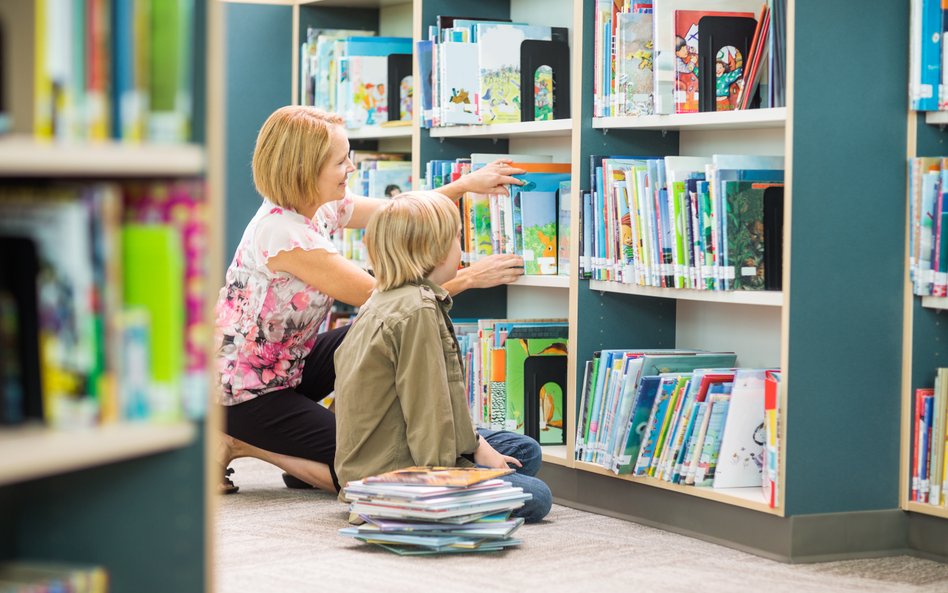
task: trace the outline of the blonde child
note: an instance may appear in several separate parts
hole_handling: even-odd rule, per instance
[[[518,472],[504,478],[533,496],[515,515],[537,522],[548,513],[552,501],[549,488],[535,476],[542,458],[539,445],[527,436],[501,431],[474,430],[468,410],[463,369],[453,325],[448,315],[452,301],[444,286],[456,277],[460,260],[460,220],[457,207],[442,195],[434,192],[408,192],[383,205],[369,221],[364,239],[378,285],[362,309],[335,355],[337,435],[335,470],[340,483],[412,465],[514,467]]]

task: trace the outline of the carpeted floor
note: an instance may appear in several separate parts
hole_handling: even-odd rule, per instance
[[[546,522],[522,527],[517,534],[525,544],[502,553],[420,557],[404,557],[337,535],[337,529],[347,526],[345,507],[329,494],[284,488],[279,469],[253,459],[233,462],[239,494],[220,497],[217,515],[216,568],[218,593],[280,593],[294,591],[321,591],[353,593],[447,592],[458,593],[515,592],[569,593],[653,592],[720,593],[752,592],[783,593],[833,592],[845,593],[948,592],[948,565],[909,556],[800,565],[783,564],[691,538],[632,523],[555,505]]]

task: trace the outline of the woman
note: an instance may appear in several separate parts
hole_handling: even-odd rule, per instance
[[[376,286],[373,277],[337,253],[328,235],[341,227],[364,228],[371,215],[386,201],[351,195],[347,189],[347,176],[354,171],[342,118],[311,107],[292,106],[279,109],[266,120],[258,136],[252,162],[254,184],[265,200],[246,228],[229,269],[217,303],[218,363],[221,380],[219,403],[225,407],[226,427],[218,457],[223,469],[237,457],[255,457],[277,466],[304,483],[335,493],[340,488],[333,469],[336,437],[334,415],[317,402],[334,390],[333,354],[347,331],[347,327],[316,335],[335,298],[356,307],[364,303]],[[522,258],[504,255],[478,261],[443,286],[450,294],[511,282],[522,274]],[[510,176],[523,172],[499,160],[438,190],[455,200],[468,190],[480,193],[505,193],[505,184],[522,183]],[[234,493],[238,488],[227,478],[233,471],[227,468],[220,490]]]

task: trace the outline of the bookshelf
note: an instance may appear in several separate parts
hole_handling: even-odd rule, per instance
[[[913,295],[907,271],[903,283],[904,288],[903,301],[905,319],[903,343],[903,365],[901,399],[901,431],[899,477],[899,491],[900,507],[907,512],[910,539],[923,542],[936,553],[944,555],[948,550],[944,543],[948,529],[948,509],[910,500],[911,463],[913,446],[914,393],[917,388],[933,386],[937,367],[948,366],[942,344],[946,338],[945,311],[948,307],[948,299],[941,297],[921,297]],[[944,142],[946,137],[944,112],[921,113],[908,112],[908,137],[906,153],[908,158],[945,155]],[[908,237],[904,249],[906,262],[908,258]]]
[[[559,502],[683,532],[783,560],[814,560],[908,548],[946,555],[943,519],[900,503],[899,454],[902,357],[904,297],[902,293],[903,205],[891,197],[904,195],[905,86],[900,83],[880,87],[869,71],[802,67],[818,63],[842,42],[859,54],[876,55],[878,44],[899,48],[882,56],[874,71],[905,72],[909,15],[899,6],[871,6],[851,0],[829,7],[790,0],[788,8],[788,104],[786,108],[634,118],[592,118],[593,30],[590,2],[579,0],[486,0],[465,6],[465,16],[505,18],[537,24],[568,26],[571,51],[571,119],[555,121],[423,130],[416,120],[407,136],[395,139],[372,137],[366,142],[401,142],[412,153],[416,180],[429,159],[452,159],[476,152],[552,154],[555,161],[572,163],[573,195],[572,275],[564,278],[525,278],[509,286],[457,296],[453,313],[458,317],[567,317],[570,321],[568,405],[575,411],[584,361],[599,349],[635,346],[724,349],[737,351],[739,366],[783,368],[784,381],[779,505],[771,510],[754,489],[718,490],[674,486],[649,478],[619,477],[597,466],[573,460],[575,424],[570,420],[565,447],[545,447],[543,473]],[[787,175],[783,292],[754,293],[658,289],[576,279],[579,190],[588,188],[590,154],[651,156],[733,154],[784,155]],[[228,80],[232,81],[228,114],[228,147],[229,197],[232,203],[256,204],[246,166],[258,126],[273,109],[299,94],[297,89],[298,41],[305,26],[348,27],[372,25],[382,32],[424,38],[438,14],[458,14],[457,3],[446,0],[368,1],[343,11],[336,2],[228,4],[225,9],[231,42],[227,54]],[[912,364],[920,368],[921,349],[935,350],[945,338],[935,302],[916,303],[909,340],[916,345]],[[827,89],[877,88],[854,105],[851,100],[829,100]],[[251,213],[228,209],[231,225],[239,233]],[[270,93],[241,94],[251,84]],[[279,63],[294,65],[290,70],[271,67]]]
[[[36,426],[0,427],[0,560],[41,559],[98,564],[108,570],[112,591],[190,591],[213,590],[210,539],[213,498],[220,475],[212,467],[208,434],[219,420],[212,409],[204,419],[161,424],[113,423],[80,430],[58,430]],[[0,183],[39,187],[51,183],[203,178],[208,215],[207,260],[219,259],[220,169],[218,158],[222,144],[220,120],[221,87],[218,75],[221,35],[219,3],[196,0],[194,6],[192,139],[186,144],[39,141],[33,138],[35,2],[4,2],[0,9],[5,34],[3,86],[13,124],[11,135],[0,136]],[[216,287],[220,274],[212,273],[207,283]]]

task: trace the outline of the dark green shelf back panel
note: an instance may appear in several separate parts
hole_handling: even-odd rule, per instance
[[[454,304],[450,313],[453,319],[463,319],[491,318],[495,319],[507,317],[507,286],[499,286],[488,289],[475,289],[464,292],[453,297]]]
[[[299,37],[301,43],[306,39],[307,28],[334,29],[348,29],[374,31],[378,35],[379,27],[379,10],[375,8],[353,8],[310,6],[300,6]]]
[[[287,6],[224,3],[227,44],[225,55],[227,112],[226,119],[226,189],[225,207],[226,225],[225,264],[229,264],[247,224],[260,206],[261,198],[254,188],[251,167],[254,146],[259,129],[269,115],[279,107],[290,104],[292,46],[292,8]]]
[[[583,378],[584,361],[593,359],[593,352],[605,349],[632,348],[673,348],[675,344],[675,311],[676,304],[674,300],[612,293],[601,293],[589,290],[589,281],[581,281],[578,294],[580,318],[576,331],[578,365],[576,382],[577,394],[581,394]]]
[[[112,592],[165,593],[172,591],[204,591],[205,559],[204,440],[199,439],[186,448],[130,461],[30,482],[8,488],[16,499],[17,516],[15,520],[15,558],[45,559],[100,564],[109,569]]]
[[[948,367],[948,311],[926,309],[921,306],[921,297],[913,297],[912,378],[912,394],[917,387],[933,387],[937,367]],[[917,120],[917,134],[916,155],[920,157],[948,156],[948,134],[943,126],[928,125],[923,114],[919,113]]]
[[[830,3],[802,0],[795,3],[795,72],[793,106],[792,248],[790,293],[786,510],[789,515],[885,509],[898,507],[900,389],[905,223],[905,156],[907,97],[908,10],[900,3],[874,4],[870,11],[860,2]],[[851,55],[873,56],[871,68],[825,68],[817,65],[840,46]],[[889,73],[885,84],[879,84],[879,72]],[[854,95],[852,89],[872,89]]]

